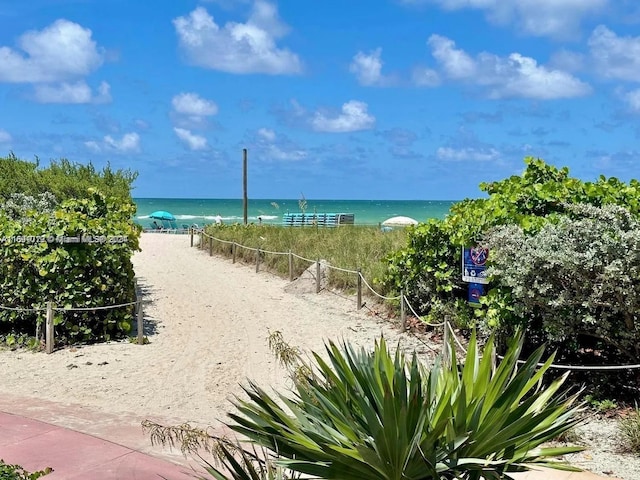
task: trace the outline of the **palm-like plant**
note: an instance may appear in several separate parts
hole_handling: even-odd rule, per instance
[[[535,463],[558,468],[569,468],[566,464],[550,461],[548,458],[579,451],[578,447],[546,448],[540,446],[579,423],[580,407],[575,405],[576,396],[559,393],[566,376],[559,378],[544,389],[540,381],[553,360],[553,355],[538,369],[544,351],[540,348],[522,365],[517,364],[523,341],[518,335],[504,357],[495,369],[491,358],[495,348],[490,339],[481,358],[474,334],[470,342],[463,368],[459,368],[454,353],[450,365],[439,361],[427,369],[418,360],[415,353],[409,361],[400,350],[390,353],[383,338],[377,342],[374,351],[357,350],[344,342],[339,346],[330,341],[326,346],[328,360],[313,352],[314,365],[302,364],[307,375],[292,375],[294,386],[293,395],[273,397],[254,383],[245,388],[250,400],[235,400],[239,413],[229,415],[236,423],[230,427],[258,444],[278,453],[279,463],[291,470],[325,479],[386,480],[499,479],[510,478],[504,473],[522,470]]]

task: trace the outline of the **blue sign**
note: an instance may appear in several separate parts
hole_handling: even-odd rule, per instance
[[[463,248],[462,257],[462,282],[485,284],[489,283],[486,274],[486,264],[489,253],[488,249],[479,247],[473,247],[469,248]]]
[[[469,283],[468,288],[468,302],[473,305],[480,305],[480,297],[485,294],[485,285],[480,283]]]

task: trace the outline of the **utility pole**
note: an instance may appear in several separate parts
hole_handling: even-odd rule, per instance
[[[244,225],[248,224],[248,207],[247,184],[247,150],[245,147],[243,150],[243,211]]]

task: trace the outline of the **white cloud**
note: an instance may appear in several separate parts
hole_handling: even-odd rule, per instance
[[[276,138],[276,135],[274,131],[270,129],[264,128],[260,128],[257,132],[258,136],[262,138],[267,141],[273,142]]]
[[[255,140],[255,148],[260,156],[267,160],[286,161],[297,161],[304,160],[308,155],[307,151],[301,148],[293,142],[286,138],[279,138],[273,130],[265,128],[259,128]]]
[[[534,36],[546,36],[562,38],[574,36],[579,30],[580,25],[585,18],[606,10],[610,4],[610,0],[402,0],[403,4],[412,5],[431,3],[439,5],[446,10],[474,9],[484,11],[490,22],[501,25],[512,25],[518,30]]]
[[[264,0],[256,0],[250,16],[246,23],[228,22],[223,26],[219,26],[205,8],[199,6],[187,16],[179,17],[173,21],[179,40],[180,46],[191,63],[207,68],[238,74],[263,73],[276,75],[281,74],[293,74],[301,72],[302,66],[298,56],[286,48],[278,48],[276,41],[287,33],[288,27],[280,21],[276,6]]]
[[[272,145],[268,145],[264,152],[267,157],[274,160],[283,161],[297,161],[304,160],[308,155],[305,150],[294,147],[287,149],[275,144],[270,144]]]
[[[603,25],[600,25],[593,30],[588,42],[591,56],[597,72],[604,77],[637,82],[640,81],[640,37],[620,37]]]
[[[191,150],[203,150],[207,148],[207,139],[202,136],[194,134],[190,131],[186,129],[175,127],[174,131],[180,140]]]
[[[455,79],[463,79],[472,77],[476,74],[477,64],[471,56],[462,50],[455,48],[455,42],[448,38],[435,34],[430,36],[427,43],[431,48],[432,54],[444,70],[448,77]]]
[[[215,102],[201,98],[197,93],[181,93],[173,97],[172,101],[172,105],[176,113],[192,116],[202,117],[203,116],[212,116],[218,114],[218,107]]]
[[[107,82],[102,82],[99,87],[96,96],[91,89],[84,81],[79,81],[72,83],[63,82],[58,84],[39,84],[35,86],[34,98],[37,102],[42,103],[76,104],[99,103],[107,103],[111,101],[110,86]]]
[[[63,81],[88,75],[102,64],[104,57],[103,51],[97,47],[96,43],[92,38],[92,32],[76,23],[61,19],[39,31],[30,31],[23,34],[18,40],[16,49],[4,46],[0,47],[0,82],[19,83],[38,83]]]
[[[12,137],[6,130],[2,129],[0,129],[0,143],[8,143],[12,141]]]
[[[442,160],[453,161],[494,161],[500,159],[501,155],[499,151],[494,148],[483,148],[481,149],[469,147],[462,148],[440,147],[436,153],[437,157]]]
[[[630,92],[626,93],[624,97],[629,106],[631,110],[637,113],[640,113],[640,89],[637,89]]]
[[[361,85],[366,86],[387,86],[393,83],[392,77],[383,76],[382,71],[383,63],[381,57],[382,49],[378,48],[367,54],[361,51],[355,55],[349,67],[349,71],[355,75]]]
[[[131,153],[140,151],[140,138],[138,134],[134,132],[124,134],[119,140],[114,138],[110,135],[106,135],[101,142],[91,141],[85,142],[85,146],[89,149],[95,152],[109,151],[119,153]]]
[[[317,111],[311,121],[312,128],[317,131],[324,132],[341,133],[372,129],[375,125],[375,117],[368,113],[368,105],[360,101],[352,100],[342,105],[341,113],[335,116],[327,116],[324,112]]]
[[[434,57],[447,77],[486,89],[489,98],[530,98],[544,100],[579,97],[590,93],[592,87],[566,72],[538,65],[535,59],[514,52],[507,57],[500,57],[494,54],[483,52],[474,57],[460,49],[455,48],[455,42],[445,37],[433,34],[428,41]]]
[[[265,127],[257,129],[249,141],[249,147],[256,155],[259,160],[264,161],[294,162],[303,160],[308,157],[308,151],[298,145],[286,137],[278,135],[274,130]]]
[[[105,144],[114,149],[120,152],[134,152],[140,150],[140,136],[136,133],[128,133],[123,135],[121,139],[117,140],[108,135],[104,137]]]

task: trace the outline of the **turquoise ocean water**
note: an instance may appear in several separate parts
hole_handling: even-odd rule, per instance
[[[355,225],[376,225],[393,216],[408,216],[421,222],[431,218],[444,218],[454,201],[417,200],[413,201],[387,200],[313,200],[307,199],[306,213],[351,213],[355,215]],[[196,224],[200,226],[214,222],[216,214],[220,214],[224,223],[243,223],[243,199],[180,199],[158,198],[136,198],[137,210],[135,221],[147,229],[152,223],[148,216],[153,212],[159,210],[168,211],[176,217],[178,226]],[[298,199],[248,199],[248,223],[257,223],[260,215],[264,224],[282,225],[282,216],[286,213],[301,213]]]

